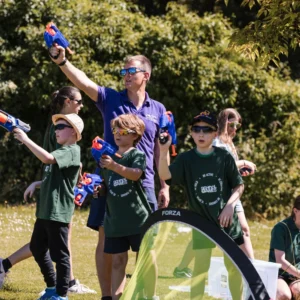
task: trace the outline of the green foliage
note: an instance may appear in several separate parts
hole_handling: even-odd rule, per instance
[[[99,1],[86,0],[80,1],[45,0],[17,1],[5,0],[0,9],[0,45],[0,108],[31,124],[32,128],[29,136],[40,145],[49,119],[49,95],[58,88],[70,84],[59,68],[50,61],[43,39],[44,25],[52,19],[70,42],[70,47],[75,53],[70,59],[74,65],[85,72],[94,82],[120,90],[124,87],[117,73],[126,55],[143,54],[151,59],[153,66],[153,72],[148,88],[151,97],[160,101],[174,113],[178,132],[179,152],[190,148],[192,144],[188,136],[188,126],[190,118],[206,108],[217,112],[227,107],[236,107],[243,116],[244,130],[239,140],[241,157],[256,162],[259,171],[254,176],[245,179],[246,189],[243,199],[248,209],[271,216],[283,212],[282,208],[291,203],[293,198],[299,191],[296,184],[299,180],[297,165],[299,154],[297,147],[299,140],[297,113],[299,113],[299,84],[282,79],[274,72],[267,73],[253,62],[245,59],[228,48],[229,38],[233,31],[229,22],[218,14],[206,14],[202,17],[188,10],[185,6],[172,2],[168,2],[166,15],[148,17],[142,14],[136,5],[121,0]],[[40,178],[40,163],[24,146],[20,146],[2,129],[0,135],[1,152],[0,161],[0,173],[2,184],[0,202],[8,201],[12,203],[21,202],[24,189],[33,180]],[[81,143],[84,169],[92,172],[95,166],[88,149],[94,136],[103,134],[102,119],[92,102],[85,97],[85,106],[81,115],[85,122],[85,129]],[[178,187],[172,189],[172,206],[185,206],[185,197],[182,188]]]
[[[299,46],[300,30],[299,16],[300,2],[293,0],[259,0],[260,8],[257,14],[257,19],[254,21],[249,23],[244,29],[235,31],[231,38],[231,47],[253,60],[259,59],[265,65],[272,61],[278,65],[280,55],[288,56],[289,47],[295,50]],[[251,8],[255,5],[256,1],[252,0],[244,0],[242,5],[247,5]]]

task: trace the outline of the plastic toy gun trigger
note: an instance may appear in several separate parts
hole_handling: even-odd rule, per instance
[[[92,194],[94,193],[94,189],[95,187],[100,185],[103,181],[101,177],[100,176],[96,174],[84,173],[83,175],[83,179],[74,189],[74,196],[75,194],[74,202],[79,206],[81,206],[85,199],[88,194]]]
[[[160,118],[159,125],[160,129],[159,140],[161,144],[165,144],[168,140],[168,134],[170,134],[172,138],[171,152],[171,156],[175,156],[177,155],[175,147],[177,144],[177,138],[174,117],[171,111],[166,111]]]
[[[0,111],[0,126],[1,126],[7,130],[7,131],[12,132],[14,128],[19,128],[25,132],[29,132],[31,129],[30,125],[25,123],[18,119],[1,110]]]
[[[69,48],[69,43],[65,37],[63,35],[58,29],[53,22],[49,22],[46,26],[46,28],[44,34],[44,39],[48,48],[50,48],[56,43],[66,49],[67,49],[70,54],[71,54],[75,53]],[[53,57],[56,58],[58,57]]]

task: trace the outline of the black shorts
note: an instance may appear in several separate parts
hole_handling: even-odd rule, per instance
[[[126,252],[131,248],[133,252],[138,252],[140,247],[141,239],[140,233],[135,235],[131,235],[122,237],[105,237],[104,252],[107,253],[112,254],[116,254]]]
[[[90,210],[88,219],[87,223],[87,227],[88,227],[94,230],[98,231],[100,227],[104,225],[105,208],[106,204],[106,197],[104,196],[102,196],[98,198],[92,198],[91,201]]]

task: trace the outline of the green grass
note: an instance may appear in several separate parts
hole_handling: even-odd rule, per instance
[[[97,295],[69,295],[69,299],[78,299],[89,300],[100,299],[101,294],[96,273],[94,254],[98,237],[98,233],[86,227],[86,222],[88,215],[88,211],[76,211],[73,220],[73,226],[72,247],[74,270],[75,277],[79,279],[84,284],[97,291]],[[28,242],[29,242],[35,220],[35,206],[29,206],[25,207],[0,207],[0,257],[5,258]],[[0,293],[0,300],[36,299],[38,293],[44,289],[44,283],[38,267],[33,258],[30,258],[14,266],[11,270],[9,277]],[[267,260],[271,229],[278,220],[271,221],[249,221],[252,235],[252,242],[254,246],[255,254],[255,258],[263,260]],[[181,256],[185,248],[186,243],[179,241],[176,251],[172,248],[165,246],[166,250],[161,257],[163,261],[172,258],[173,266],[180,261]],[[135,262],[135,256],[131,251],[128,266],[127,273],[133,273]],[[168,274],[171,270],[161,270],[160,274]],[[170,239],[177,239],[173,232],[169,236]],[[168,276],[166,276],[164,285],[168,285]]]

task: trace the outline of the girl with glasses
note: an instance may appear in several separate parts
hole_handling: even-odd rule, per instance
[[[256,165],[252,162],[245,160],[240,160],[236,149],[233,140],[236,135],[237,131],[241,126],[242,122],[242,119],[238,111],[232,108],[228,108],[223,110],[219,113],[218,120],[218,135],[213,144],[214,146],[223,148],[230,152],[234,158],[237,166],[242,176],[246,176],[254,174],[256,169]],[[250,231],[249,226],[247,222],[242,204],[240,200],[236,203],[236,209],[238,216],[244,235],[244,243],[241,247],[245,254],[250,258],[254,259],[254,254],[252,245],[250,237]]]

